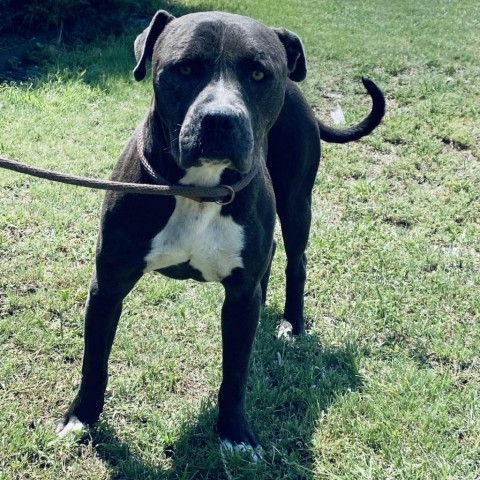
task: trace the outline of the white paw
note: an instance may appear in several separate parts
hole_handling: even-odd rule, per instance
[[[88,428],[87,426],[80,421],[77,417],[72,415],[69,419],[68,423],[66,425],[63,421],[58,423],[55,431],[56,435],[61,438],[73,432],[80,432]]]
[[[277,337],[278,339],[282,339],[286,341],[293,341],[294,337],[293,336],[293,327],[291,323],[284,319],[282,319],[282,320],[279,327]]]
[[[232,444],[231,440],[226,439],[221,441],[220,448],[223,457],[226,453],[232,456],[240,455],[249,458],[254,463],[256,463],[262,459],[262,447],[258,445],[255,449],[250,445],[244,443]]]

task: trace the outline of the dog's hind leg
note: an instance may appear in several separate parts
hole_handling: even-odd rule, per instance
[[[303,300],[306,275],[306,259],[305,254],[311,223],[311,197],[320,159],[320,138],[317,121],[311,109],[296,85],[290,83],[286,93],[284,106],[280,115],[269,134],[267,165],[275,194],[277,211],[280,221],[287,259],[286,276],[286,294],[284,314],[281,330],[285,330],[286,325],[295,336],[304,332]]]
[[[270,276],[271,268],[277,245],[275,239],[272,244],[272,245],[268,267],[263,277],[261,282],[262,298],[262,304],[263,306],[266,302],[266,298],[269,280]]]
[[[291,326],[293,335],[298,335],[304,332],[304,293],[306,278],[306,266],[307,262],[305,252],[307,245],[309,235],[311,220],[311,208],[310,195],[297,198],[294,202],[277,202],[278,215],[280,220],[287,259],[286,274],[286,294],[283,318],[283,322],[288,322]]]

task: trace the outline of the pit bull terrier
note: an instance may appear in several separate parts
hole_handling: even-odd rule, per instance
[[[174,185],[209,187],[225,185],[226,194],[212,199],[193,195],[169,197],[108,192],[104,201],[96,253],[96,263],[86,307],[82,375],[79,391],[57,427],[57,433],[62,435],[96,421],[102,411],[107,380],[107,363],[124,299],[144,273],[156,271],[173,278],[222,283],[225,291],[221,317],[223,352],[223,377],[218,398],[218,435],[228,449],[256,448],[259,444],[246,418],[245,395],[249,358],[262,304],[265,300],[270,268],[275,248],[273,235],[276,212],[280,220],[287,258],[286,277],[286,297],[282,325],[294,335],[304,332],[303,299],[306,271],[305,253],[311,220],[311,194],[320,158],[320,140],[341,143],[358,139],[372,131],[381,122],[385,105],[382,93],[371,80],[362,80],[373,101],[371,113],[357,126],[340,130],[329,127],[318,121],[295,83],[306,77],[306,60],[301,42],[295,34],[283,29],[269,28],[247,17],[217,12],[195,13],[176,18],[164,11],[157,11],[148,28],[135,40],[136,67],[133,74],[138,81],[146,77],[146,61],[151,60],[154,96],[146,117],[129,141],[113,172],[113,180],[136,183],[164,182]]]

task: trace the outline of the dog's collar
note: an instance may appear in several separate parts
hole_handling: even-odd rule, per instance
[[[233,202],[237,193],[247,186],[258,172],[260,166],[260,162],[255,162],[250,171],[237,182],[231,185],[221,185],[214,187],[204,187],[177,185],[173,184],[159,174],[151,165],[147,159],[144,152],[144,128],[143,126],[138,130],[136,142],[138,154],[143,167],[152,180],[161,185],[169,186],[173,195],[183,196],[200,203],[205,202],[214,202],[220,205],[227,205]]]

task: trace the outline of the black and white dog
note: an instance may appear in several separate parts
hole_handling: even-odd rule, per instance
[[[130,139],[113,172],[113,180],[137,183],[154,183],[153,177],[177,185],[208,187],[226,185],[231,194],[212,202],[205,198],[169,197],[108,192],[104,202],[96,255],[96,263],[86,308],[84,353],[81,384],[77,394],[57,428],[61,435],[97,421],[102,410],[107,380],[107,363],[124,299],[145,272],[157,271],[169,277],[222,283],[225,293],[221,319],[223,346],[223,377],[219,394],[218,432],[224,444],[231,448],[258,447],[258,442],[246,418],[245,393],[249,358],[262,304],[265,300],[271,262],[275,249],[273,234],[276,212],[280,219],[287,258],[286,279],[286,299],[282,324],[296,336],[304,331],[303,300],[306,271],[305,253],[311,220],[311,194],[320,159],[320,140],[341,143],[358,139],[370,133],[382,120],[385,104],[382,93],[371,80],[362,80],[373,101],[372,111],[360,124],[344,130],[331,129],[318,121],[295,83],[306,77],[306,62],[301,42],[296,35],[286,30],[269,28],[249,18],[220,12],[196,13],[177,18],[164,11],[158,11],[147,29],[134,41],[137,64],[134,73],[137,80],[145,78],[147,59],[152,61],[154,97],[145,120]],[[234,195],[233,185],[244,187]]]

